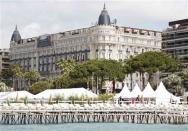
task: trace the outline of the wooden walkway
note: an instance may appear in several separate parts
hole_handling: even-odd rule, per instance
[[[0,124],[9,124],[13,125],[18,124],[50,124],[71,123],[75,123],[96,122],[118,122],[148,124],[152,123],[171,124],[188,124],[188,112],[176,111],[168,112],[170,111],[152,110],[18,110],[14,111],[8,110],[1,110],[0,113]]]

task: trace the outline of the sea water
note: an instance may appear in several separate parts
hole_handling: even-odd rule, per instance
[[[68,123],[66,124],[61,124],[35,125],[0,125],[0,131],[188,131],[188,125],[179,125],[161,124],[138,124],[120,123]]]

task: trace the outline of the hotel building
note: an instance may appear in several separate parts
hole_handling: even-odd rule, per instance
[[[9,65],[9,50],[7,49],[0,49],[0,73],[3,71],[8,69]]]
[[[162,32],[162,51],[166,52],[166,53],[175,57],[181,62],[182,66],[182,67],[186,69],[188,66],[188,19],[184,19],[180,20],[174,21],[169,22],[169,26],[166,30]],[[186,96],[188,102],[188,83],[184,83],[185,91],[184,97],[185,96]]]
[[[44,77],[50,78],[56,77],[59,71],[56,65],[56,62],[62,59],[73,59],[80,62],[92,59],[106,59],[123,60],[127,59],[132,56],[148,51],[161,51],[161,32],[152,30],[135,28],[120,26],[116,25],[116,21],[112,23],[109,15],[104,4],[104,7],[98,19],[98,23],[95,25],[90,27],[72,30],[57,33],[53,34],[47,34],[35,37],[30,38],[22,39],[17,27],[13,33],[10,44],[10,58],[12,63],[19,64],[23,69],[28,70],[34,70],[39,72]],[[139,75],[136,72],[133,76],[134,80],[133,86],[136,83],[141,84]],[[125,78],[125,82],[130,88],[130,78],[129,76]]]

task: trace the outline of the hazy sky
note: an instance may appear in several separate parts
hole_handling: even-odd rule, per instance
[[[104,2],[106,3],[106,7],[112,21],[115,17],[117,20],[117,25],[150,29],[161,31],[167,28],[169,21],[188,18],[188,0],[0,0],[0,48],[9,48],[9,42],[12,34],[15,28],[16,23],[18,25],[18,29],[20,33],[22,38],[26,38],[46,34],[61,32],[68,30],[80,28],[84,27],[88,27],[97,22],[100,13],[103,7]]]

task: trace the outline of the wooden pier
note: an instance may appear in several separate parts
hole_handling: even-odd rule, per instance
[[[20,124],[47,124],[78,123],[100,122],[122,122],[127,123],[152,124],[158,123],[165,124],[188,124],[188,114],[187,112],[177,111],[172,111],[150,110],[0,110],[0,124],[9,124],[13,125]]]

